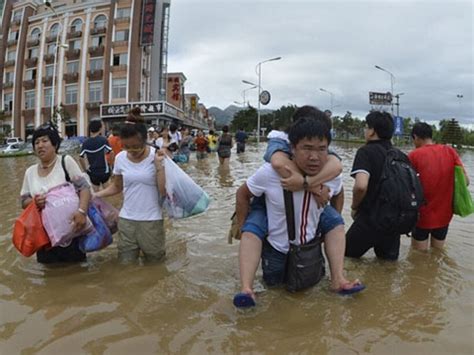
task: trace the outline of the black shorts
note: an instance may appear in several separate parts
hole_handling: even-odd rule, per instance
[[[415,228],[412,233],[412,238],[417,241],[424,241],[428,239],[430,234],[435,239],[440,241],[444,241],[446,238],[448,230],[449,224],[448,226],[432,229],[426,229],[415,227]]]
[[[70,263],[81,262],[86,261],[86,254],[80,250],[79,245],[79,238],[75,238],[72,242],[68,247],[53,247],[49,249],[43,248],[37,251],[36,255],[38,263],[46,264],[59,263]]]
[[[110,173],[95,173],[88,171],[87,173],[93,185],[99,186],[100,185],[107,182],[108,181],[110,177]]]

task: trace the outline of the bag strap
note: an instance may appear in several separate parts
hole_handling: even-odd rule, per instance
[[[293,193],[290,191],[283,189],[285,208],[286,216],[287,228],[288,238],[290,241],[294,241],[296,237],[295,236],[295,227],[294,208]]]
[[[65,174],[66,181],[69,182],[71,181],[70,177],[68,173],[65,165],[65,161],[66,155],[63,155],[61,159],[61,162],[63,170]]]

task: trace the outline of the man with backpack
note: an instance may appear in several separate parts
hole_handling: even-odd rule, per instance
[[[423,201],[423,195],[420,182],[406,155],[392,146],[391,141],[394,129],[393,119],[389,113],[373,111],[366,116],[366,125],[364,129],[365,138],[367,143],[357,151],[352,168],[351,175],[355,180],[353,190],[353,196],[351,212],[354,221],[346,235],[346,247],[345,256],[359,258],[372,248],[378,258],[388,260],[397,260],[399,255],[400,241],[400,234],[408,233],[415,227],[418,217],[418,211]]]

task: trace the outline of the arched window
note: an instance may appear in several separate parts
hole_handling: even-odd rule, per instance
[[[32,30],[31,35],[30,35],[32,40],[34,40],[39,39],[41,34],[40,29],[36,28]]]
[[[55,23],[57,24],[52,25],[50,29],[50,36],[55,37],[58,35],[59,31],[59,24]]]
[[[106,25],[107,19],[105,15],[98,15],[94,20],[94,27],[97,28],[104,28]]]
[[[70,32],[76,32],[81,31],[82,27],[82,20],[80,19],[75,19],[71,24],[70,28]]]

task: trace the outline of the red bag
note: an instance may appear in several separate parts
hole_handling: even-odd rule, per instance
[[[31,256],[44,246],[50,245],[50,240],[43,226],[41,216],[34,202],[31,202],[24,210],[20,216],[15,222],[12,240],[14,245],[21,254],[27,257]]]

